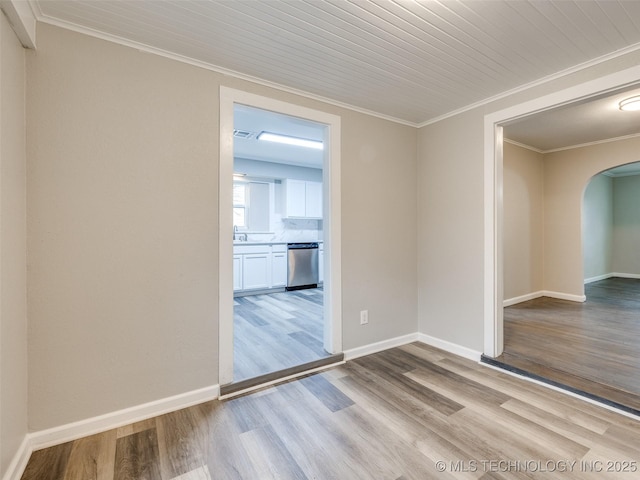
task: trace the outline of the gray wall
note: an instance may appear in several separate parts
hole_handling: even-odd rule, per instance
[[[484,277],[484,170],[484,115],[515,105],[636,65],[640,62],[640,52],[633,52],[505,97],[490,103],[419,128],[418,137],[418,318],[420,332],[478,351],[483,351]],[[554,290],[582,294],[582,252],[573,252],[569,259],[572,276],[578,271],[577,281],[565,282],[564,277]],[[580,241],[580,205],[585,185],[591,176],[613,165],[606,166],[593,171],[583,179],[577,204],[577,236],[571,233],[569,241],[574,245]],[[552,233],[562,236],[564,232],[561,228]],[[565,262],[560,262],[555,268],[562,268]],[[569,228],[574,229],[576,225],[570,223]],[[559,255],[567,253],[560,248]],[[554,221],[563,220],[557,216]]]
[[[26,263],[26,175],[25,126],[25,55],[4,14],[0,13],[0,263],[1,267],[0,276],[0,477],[4,476],[11,461],[27,433],[27,344]]]
[[[584,269],[584,276],[585,280],[611,273],[612,261],[612,237],[614,210],[613,195],[613,178],[600,174],[592,178],[585,191],[582,215],[582,224],[583,232],[582,236]]]
[[[45,429],[216,384],[218,380],[217,295],[218,245],[217,206],[218,166],[218,91],[220,84],[342,116],[342,164],[343,334],[345,350],[416,331],[416,129],[250,83],[48,25],[38,25],[39,50],[28,54],[28,218],[30,338],[29,365],[29,417],[32,430]],[[370,324],[360,327],[358,311],[368,308]]]
[[[635,275],[640,275],[640,174],[635,176],[619,177],[613,179],[613,253],[612,268],[613,272]]]
[[[503,155],[504,165],[504,188],[503,192],[504,228],[504,299],[509,299],[544,290],[543,266],[544,252],[543,244],[544,218],[543,154],[505,142]]]

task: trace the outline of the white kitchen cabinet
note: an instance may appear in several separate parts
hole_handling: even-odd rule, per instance
[[[323,185],[319,182],[306,182],[305,189],[305,204],[306,208],[305,211],[306,217],[315,218],[323,218],[323,212],[322,191]]]
[[[306,182],[304,181],[287,179],[286,182],[285,195],[286,193],[286,217],[306,217]]]
[[[247,254],[243,256],[242,267],[242,274],[243,290],[265,289],[270,287],[270,253],[258,253],[256,254]]]
[[[234,254],[233,259],[233,290],[235,291],[242,290],[243,286],[242,275],[242,266],[243,256]]]
[[[285,182],[285,193],[286,217],[293,218],[308,218],[321,219],[323,214],[322,201],[322,183],[288,179]]]
[[[273,288],[286,286],[287,282],[287,252],[286,251],[282,252],[273,252],[271,255],[271,287]]]
[[[256,290],[266,290],[272,288],[281,288],[286,286],[287,280],[287,244],[235,244],[234,249],[233,263],[234,271],[234,292],[240,292]]]

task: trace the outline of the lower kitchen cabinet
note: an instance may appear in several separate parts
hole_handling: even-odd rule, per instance
[[[243,260],[243,256],[234,254],[233,259],[233,291],[241,290],[243,285],[242,266]]]
[[[270,288],[270,253],[262,253],[260,254],[251,254],[243,255],[242,282],[243,286],[243,290],[263,289]]]
[[[287,246],[283,244],[272,245],[266,244],[264,245],[234,245],[233,283],[235,292],[243,291],[260,290],[285,287],[287,283]]]
[[[274,245],[271,255],[271,288],[281,287],[285,287],[287,283],[287,253],[286,246]]]

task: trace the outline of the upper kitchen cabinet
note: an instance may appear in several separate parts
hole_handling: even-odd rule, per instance
[[[322,183],[318,182],[287,179],[283,182],[285,189],[285,216],[289,218],[301,218],[322,219],[323,214],[322,203]]]

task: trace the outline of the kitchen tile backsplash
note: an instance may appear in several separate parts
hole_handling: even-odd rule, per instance
[[[247,237],[247,241],[252,242],[315,242],[323,240],[322,220],[289,219],[277,214],[272,217],[272,225],[273,233],[248,233]]]

